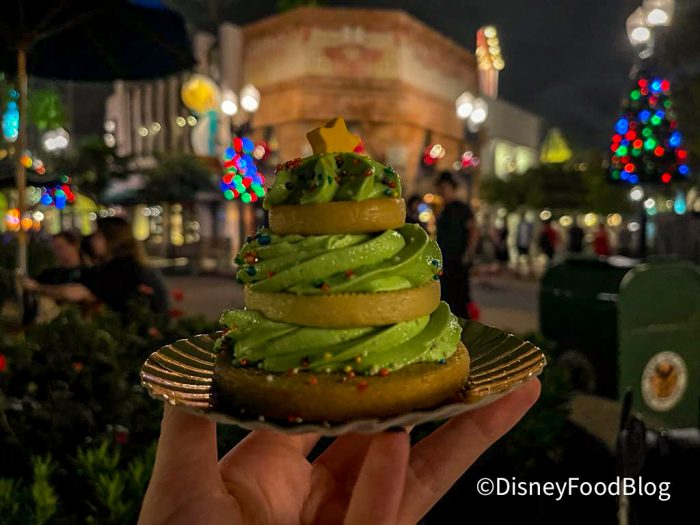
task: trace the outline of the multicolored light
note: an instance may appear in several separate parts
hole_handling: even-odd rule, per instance
[[[253,154],[255,146],[252,140],[247,137],[235,137],[232,141],[232,147],[227,148],[224,153],[224,174],[220,182],[220,188],[227,200],[239,199],[246,204],[255,202],[265,196],[264,177],[258,170]]]
[[[53,186],[47,187],[41,187],[41,196],[39,202],[45,206],[54,206],[58,209],[64,209],[66,205],[75,202],[75,195],[72,191],[68,183],[69,179],[64,176],[62,182]]]
[[[612,180],[635,184],[640,182],[669,184],[678,178],[687,178],[690,174],[687,150],[681,148],[683,139],[671,110],[672,104],[670,97],[670,83],[667,79],[654,78],[643,72],[638,76],[622,108],[622,115],[615,123],[610,149],[611,153],[611,161],[609,173]]]

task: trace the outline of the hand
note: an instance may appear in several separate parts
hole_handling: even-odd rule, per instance
[[[22,277],[20,280],[20,285],[22,289],[27,291],[34,292],[38,291],[41,285],[35,280],[28,277]]]
[[[533,379],[512,393],[488,406],[457,416],[410,449],[409,434],[403,429],[371,435],[349,434],[340,437],[311,464],[306,457],[320,438],[316,434],[290,435],[268,431],[254,431],[217,462],[216,423],[166,405],[153,474],[144,501],[139,520],[140,525],[173,524],[209,524],[368,523],[377,524],[415,523],[432,507],[479,456],[515,424],[536,401],[540,390],[539,380]]]

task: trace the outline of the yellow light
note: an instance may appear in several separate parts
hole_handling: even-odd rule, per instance
[[[622,217],[619,213],[615,213],[613,214],[609,214],[607,217],[607,224],[611,227],[617,227],[621,225],[622,221]]]
[[[432,193],[426,193],[423,197],[424,202],[429,204],[434,202],[435,197],[434,196]]]
[[[486,38],[493,38],[497,36],[497,31],[495,27],[493,26],[487,26],[483,28],[483,33]]]
[[[544,209],[539,215],[540,219],[544,221],[551,219],[552,215],[551,211]]]
[[[568,215],[563,215],[559,220],[560,225],[563,227],[568,227],[572,225],[573,221],[572,217]]]
[[[197,120],[195,116],[191,115],[187,117],[186,121],[190,126],[194,126],[197,124]]]
[[[184,127],[187,123],[186,119],[184,117],[180,116],[177,116],[175,120],[177,126],[182,127]]]
[[[584,224],[589,227],[593,227],[594,226],[598,223],[598,219],[597,215],[591,212],[592,213],[587,213],[584,217]]]
[[[418,217],[421,222],[428,222],[432,216],[432,212],[428,210],[419,213],[419,217]]]
[[[147,128],[143,126],[142,126],[138,128],[138,133],[141,137],[145,137],[147,136],[149,132]]]
[[[21,164],[26,168],[31,168],[33,163],[31,157],[25,154],[20,159]]]

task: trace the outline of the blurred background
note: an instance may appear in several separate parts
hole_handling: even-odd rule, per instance
[[[62,3],[56,10],[47,1],[7,2],[0,27],[0,523],[133,523],[150,473],[161,408],[139,386],[138,369],[147,355],[162,345],[195,333],[214,331],[221,311],[244,304],[234,260],[244,240],[267,221],[261,202],[279,163],[312,154],[305,133],[340,114],[362,141],[363,152],[399,171],[410,218],[436,237],[445,201],[436,183],[448,171],[457,185],[455,197],[473,211],[474,251],[463,271],[472,281],[464,300],[470,317],[538,343],[548,355],[542,400],[512,433],[492,448],[425,519],[425,523],[451,523],[462,513],[487,524],[525,518],[547,523],[594,515],[603,522],[641,523],[690,508],[690,491],[697,483],[700,401],[700,189],[697,176],[700,139],[700,3],[692,0],[619,0],[615,2],[450,1],[146,0]],[[651,498],[507,498],[507,504],[477,495],[474,482],[484,475],[547,481],[572,477],[606,482],[621,474],[675,481],[673,499],[667,504]],[[140,273],[137,302],[117,297],[123,273],[98,272],[126,245]],[[85,282],[104,308],[50,287]],[[222,450],[245,434],[230,426],[220,429]],[[416,440],[431,428],[415,429]]]

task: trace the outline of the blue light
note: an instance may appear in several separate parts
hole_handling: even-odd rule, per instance
[[[232,147],[228,147],[225,151],[225,155],[227,159],[231,159],[234,157],[235,153],[235,151]]]
[[[629,146],[630,141],[626,139],[624,139],[621,141],[621,145],[625,146]]]
[[[429,210],[429,206],[427,204],[423,203],[421,203],[420,205],[419,203],[418,210],[419,212],[423,212]]]
[[[5,138],[8,142],[13,142],[17,139],[19,131],[19,112],[17,103],[13,101],[9,101],[7,104],[7,108],[2,118],[2,131]]]
[[[657,110],[655,114],[656,117],[663,119],[665,115],[665,112],[662,110]]]
[[[685,214],[687,210],[687,206],[685,196],[680,190],[676,195],[674,202],[674,212],[679,215]]]
[[[635,184],[639,182],[639,179],[637,175],[635,174],[631,174],[629,177],[629,181],[630,183]]]
[[[650,111],[646,110],[644,110],[639,113],[639,118],[643,123],[647,123],[650,119],[651,115]]]
[[[675,147],[676,147],[680,146],[682,139],[681,133],[677,131],[673,133],[672,134],[669,140],[669,142],[670,146]]]
[[[257,174],[257,170],[255,165],[253,164],[251,164],[247,166],[246,171],[246,175],[253,177]]]
[[[628,180],[630,176],[629,175],[626,171],[622,171],[620,174],[621,181],[622,180]]]
[[[40,200],[41,204],[48,206],[49,205],[53,202],[52,201],[51,196],[45,193],[45,194],[42,195]]]
[[[683,175],[686,176],[690,173],[690,170],[688,165],[680,165],[678,168],[678,172]]]
[[[242,148],[245,153],[250,153],[252,152],[254,148],[254,144],[252,140],[248,137],[244,137],[242,140]]]
[[[244,158],[241,158],[238,164],[241,171],[244,171],[246,167],[247,164]]]
[[[624,118],[620,118],[617,122],[615,127],[617,132],[620,134],[626,134],[629,128],[629,124],[628,121]]]
[[[654,80],[651,84],[651,89],[653,92],[657,92],[661,90],[661,81],[659,80]]]

